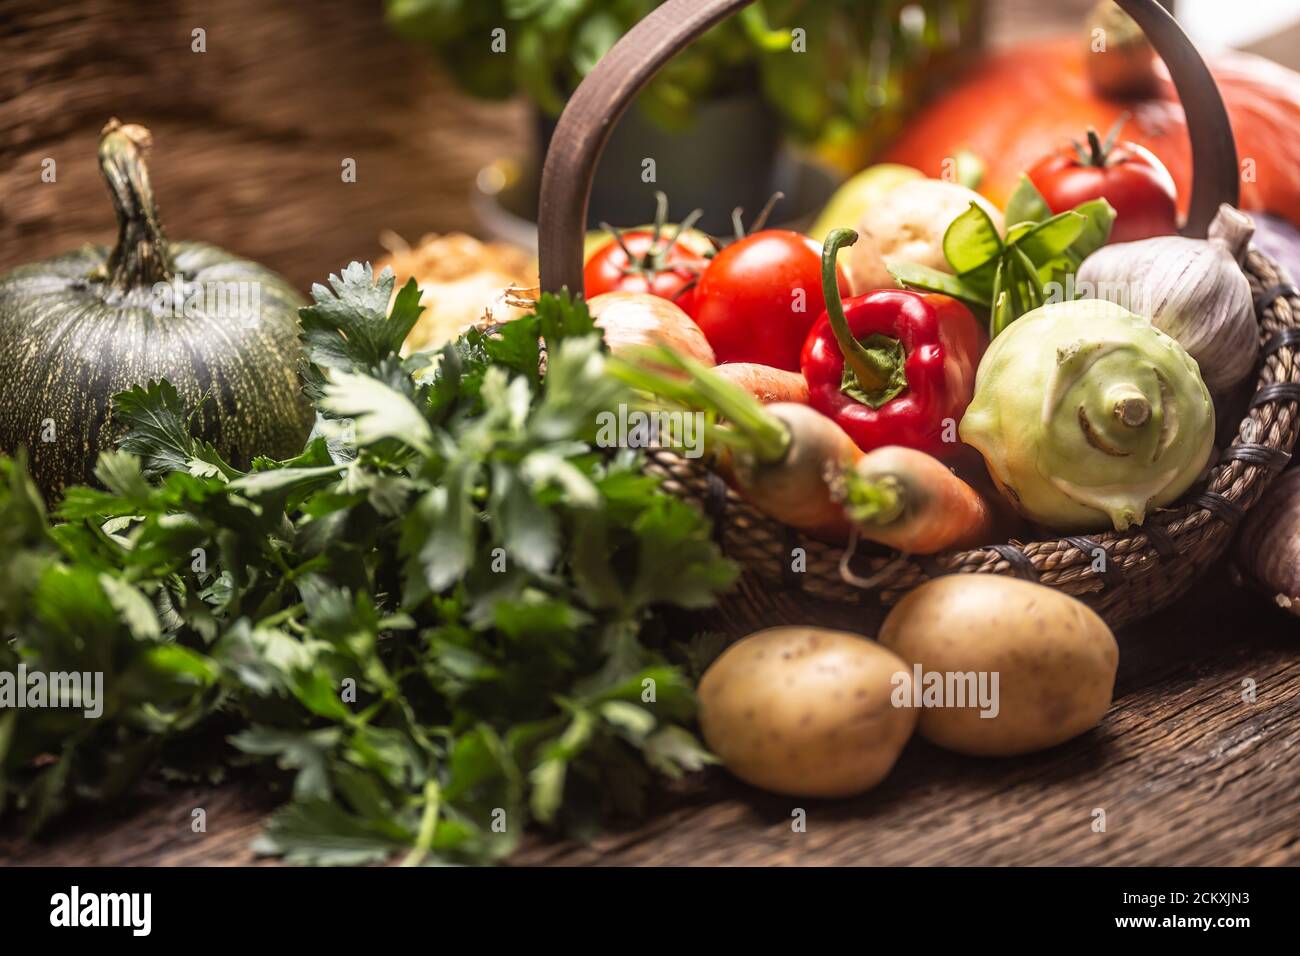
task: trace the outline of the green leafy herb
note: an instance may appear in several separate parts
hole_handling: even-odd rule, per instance
[[[996,336],[1018,317],[1047,303],[1053,294],[1064,296],[1071,287],[1069,279],[1085,258],[1107,242],[1116,213],[1104,199],[1093,200],[1055,216],[1028,177],[1024,176],[1008,204],[1005,219],[1008,225],[1005,236],[999,234],[989,215],[975,202],[949,225],[944,237],[944,252],[952,274],[917,264],[900,263],[889,266],[892,276],[906,286],[952,296],[989,316],[991,336]]]
[[[792,133],[805,140],[825,139],[840,144],[866,133],[874,139],[891,133],[940,71],[950,71],[957,63],[951,53],[976,37],[978,17],[970,0],[927,0],[922,18],[900,16],[897,5],[864,3],[859,0],[763,0],[714,28],[669,60],[638,100],[645,113],[666,129],[690,128],[700,102],[753,90],[754,79]],[[396,33],[431,48],[463,88],[482,98],[504,99],[522,91],[548,116],[558,116],[571,92],[628,30],[656,10],[664,0],[385,0],[387,20]]]
[[[291,782],[288,799],[257,844],[259,851],[306,863],[362,863],[405,852],[408,863],[497,860],[509,853],[532,823],[587,831],[609,812],[636,812],[655,774],[674,777],[710,761],[689,730],[694,708],[692,685],[673,660],[695,669],[699,651],[669,642],[650,618],[656,606],[704,607],[735,578],[698,512],[662,491],[633,452],[595,447],[597,415],[631,398],[607,371],[604,346],[582,302],[544,296],[533,313],[490,335],[474,330],[436,354],[402,359],[397,350],[420,311],[414,283],[393,296],[393,277],[355,263],[314,290],[315,304],[302,310],[307,385],[317,397],[320,420],[308,447],[291,460],[258,459],[243,473],[189,435],[193,414],[165,381],[119,395],[116,410],[127,431],[120,448],[100,460],[101,489],[72,488],[52,523],[19,460],[0,459],[0,540],[8,565],[0,585],[0,671],[95,671],[103,674],[102,716],[92,719],[71,708],[13,709],[0,713],[0,808],[36,831],[76,801],[117,797],[152,767],[190,776],[195,752],[227,765],[254,763]]]

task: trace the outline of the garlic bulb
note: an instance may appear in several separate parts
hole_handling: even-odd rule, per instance
[[[1236,545],[1236,564],[1253,582],[1271,593],[1277,605],[1300,617],[1300,469],[1292,469],[1276,480],[1251,512]]]
[[[1086,259],[1077,273],[1077,291],[1086,297],[1111,301],[1149,319],[1157,327],[1178,341],[1197,362],[1203,379],[1212,393],[1223,394],[1251,374],[1258,358],[1259,336],[1249,283],[1241,268],[1255,227],[1250,218],[1225,203],[1212,223],[1207,241],[1167,236],[1103,247]]]

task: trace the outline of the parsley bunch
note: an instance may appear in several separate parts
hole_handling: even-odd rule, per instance
[[[0,670],[103,671],[103,717],[94,721],[69,708],[0,711],[0,808],[36,830],[76,801],[115,798],[152,768],[193,771],[197,752],[219,763],[267,763],[292,776],[291,798],[272,818],[257,849],[298,862],[353,865],[404,853],[408,862],[485,862],[508,855],[531,823],[586,829],[610,812],[637,813],[655,773],[674,777],[711,761],[689,730],[696,702],[680,663],[699,657],[664,633],[655,606],[706,607],[734,578],[700,515],[662,490],[633,451],[595,448],[597,415],[632,399],[606,371],[604,346],[582,301],[545,296],[532,314],[488,334],[472,331],[436,355],[400,356],[399,347],[420,312],[414,281],[393,297],[394,278],[356,263],[312,291],[316,304],[302,310],[308,387],[321,415],[302,454],[288,461],[257,460],[243,473],[190,435],[188,410],[165,381],[120,395],[114,413],[127,430],[118,450],[102,455],[96,473],[103,488],[71,488],[52,524],[19,460],[0,459],[0,544],[9,566],[0,580]]]

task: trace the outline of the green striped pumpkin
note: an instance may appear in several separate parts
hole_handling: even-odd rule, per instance
[[[0,275],[0,449],[9,454],[26,447],[32,475],[49,500],[56,500],[67,485],[92,481],[96,458],[116,437],[110,413],[113,394],[166,377],[191,408],[207,396],[196,419],[197,431],[233,462],[244,466],[256,455],[287,457],[300,450],[313,422],[313,411],[301,391],[298,369],[301,354],[297,309],[306,303],[288,283],[270,270],[202,242],[168,242],[161,228],[143,155],[151,140],[145,128],[112,121],[103,129],[98,158],[117,212],[118,240],[113,249],[92,246]]]

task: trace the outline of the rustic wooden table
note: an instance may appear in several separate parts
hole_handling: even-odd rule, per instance
[[[519,106],[485,107],[456,98],[416,52],[387,36],[374,8],[348,0],[228,0],[217,10],[197,0],[126,4],[103,0],[0,0],[0,270],[112,234],[111,213],[93,164],[96,133],[109,114],[152,125],[156,140],[155,178],[172,235],[203,237],[272,265],[303,287],[355,257],[375,257],[382,228],[407,234],[472,227],[468,186],[482,162],[516,147],[527,122]],[[514,859],[519,864],[1300,864],[1300,626],[1261,597],[1234,589],[1221,565],[1186,603],[1123,632],[1116,702],[1101,728],[1050,752],[1013,760],[969,760],[914,741],[884,785],[854,801],[801,803],[757,793],[715,770],[662,792],[647,823],[585,844],[534,839]],[[33,845],[0,833],[0,862],[19,864],[242,864],[256,862],[248,846],[277,799],[250,779],[206,790],[148,784],[126,807],[82,812]],[[727,626],[737,634],[783,620],[834,624],[870,634],[876,621],[748,594]],[[1072,24],[1089,0],[1005,0],[994,7],[994,39]],[[46,156],[59,159],[59,185],[33,186]],[[358,158],[358,183],[341,183],[337,165],[346,155]],[[189,52],[190,30],[206,28],[209,53]],[[208,833],[190,832],[191,810],[207,811]],[[805,832],[794,831],[791,814],[800,807],[808,813]],[[1092,829],[1098,809],[1105,811],[1105,833]],[[1255,702],[1242,699],[1247,680],[1255,682]]]

